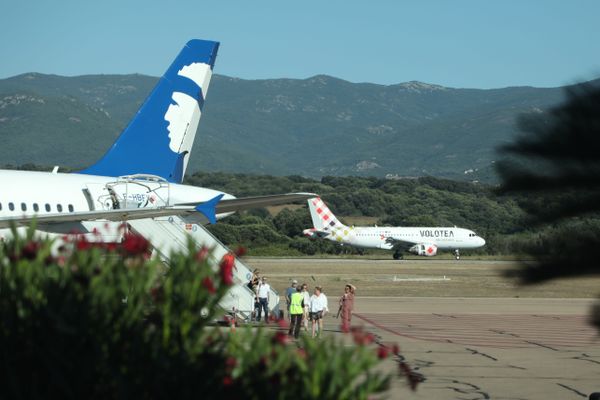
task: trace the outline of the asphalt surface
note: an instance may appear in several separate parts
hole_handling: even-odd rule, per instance
[[[600,278],[560,280],[532,287],[519,287],[502,277],[502,271],[515,265],[513,261],[431,259],[427,258],[398,261],[365,257],[324,259],[304,258],[249,258],[249,263],[273,278],[270,283],[280,289],[287,287],[292,277],[311,285],[325,283],[331,309],[335,309],[338,296],[345,282],[353,282],[359,287],[352,325],[361,325],[376,335],[380,343],[399,343],[402,356],[425,380],[414,393],[410,390],[404,379],[395,379],[387,398],[398,399],[562,399],[587,399],[591,392],[600,392],[600,338],[596,330],[586,322],[589,310],[600,290]],[[325,331],[341,337],[337,320],[331,314],[325,318]],[[398,358],[385,361],[383,368],[394,373],[398,370]],[[433,278],[448,280],[428,282]]]
[[[587,399],[590,393],[600,390],[600,340],[595,329],[587,324],[587,312],[592,301],[588,299],[440,298],[407,298],[357,297],[353,324],[362,325],[385,343],[398,343],[407,362],[427,379],[414,392],[410,391],[403,380],[395,380],[390,398],[442,399]],[[386,363],[386,368],[394,370],[398,367],[394,359]],[[330,317],[329,324],[334,330],[337,321]]]

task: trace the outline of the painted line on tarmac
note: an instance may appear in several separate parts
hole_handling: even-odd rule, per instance
[[[358,318],[379,329],[397,336],[420,340],[443,343],[451,343],[464,346],[478,346],[500,348],[517,348],[548,347],[571,348],[589,346],[595,344],[595,330],[585,323],[586,319],[582,316],[555,315],[552,319],[539,320],[532,315],[505,314],[460,314],[456,315],[436,314],[379,314],[368,314],[353,314]]]

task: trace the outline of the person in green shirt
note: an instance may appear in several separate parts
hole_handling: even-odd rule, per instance
[[[304,297],[301,291],[301,287],[297,287],[295,292],[291,294],[290,299],[290,303],[289,312],[291,317],[290,326],[288,333],[291,337],[292,333],[295,338],[298,338],[301,325],[302,325],[302,319],[304,311]]]

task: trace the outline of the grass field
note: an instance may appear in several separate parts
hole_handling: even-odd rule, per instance
[[[281,293],[289,286],[292,279],[308,283],[311,288],[317,285],[323,286],[327,294],[335,298],[343,292],[344,285],[348,282],[357,286],[359,296],[457,297],[527,297],[550,298],[591,298],[600,294],[600,277],[589,277],[551,281],[543,284],[526,286],[519,285],[514,281],[504,278],[501,273],[517,264],[513,261],[473,260],[410,260],[398,261],[369,258],[289,259],[265,258],[252,257],[245,260],[253,268],[259,268],[262,274],[269,277],[270,285]]]

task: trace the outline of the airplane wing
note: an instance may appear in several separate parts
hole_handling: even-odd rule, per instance
[[[270,205],[284,204],[300,200],[305,200],[316,195],[308,193],[291,193],[282,195],[262,196],[221,200],[222,194],[206,202],[179,204],[172,206],[167,206],[148,208],[139,208],[104,210],[63,213],[43,214],[0,218],[0,229],[15,226],[29,226],[34,220],[39,224],[52,224],[96,220],[115,221],[113,222],[168,216],[180,216],[193,214],[199,212],[205,216],[211,224],[216,222],[216,214],[221,213],[231,212]]]
[[[317,196],[315,193],[288,193],[287,194],[273,195],[228,199],[222,199],[216,207],[217,214],[231,212],[276,205],[287,204],[298,201],[305,201],[310,198]]]
[[[387,243],[392,245],[394,250],[400,250],[405,251],[416,244],[418,243],[416,242],[403,239],[399,239],[389,236],[391,237],[386,237],[386,241]]]

